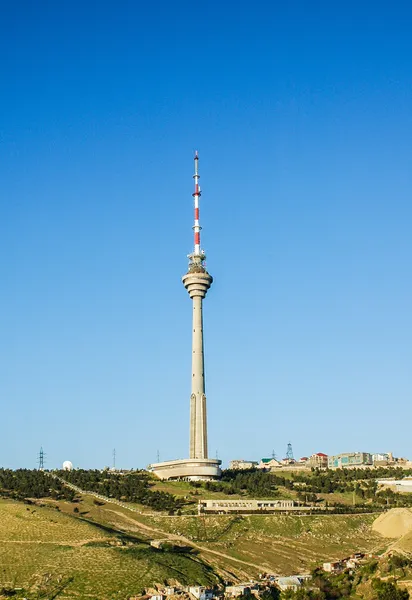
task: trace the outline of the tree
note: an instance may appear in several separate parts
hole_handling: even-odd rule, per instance
[[[260,596],[261,600],[278,600],[280,597],[280,593],[281,595],[280,589],[274,586],[270,586],[272,587],[266,589]]]
[[[394,583],[387,581],[383,581],[379,579],[375,579],[373,585],[377,593],[376,600],[408,600],[410,596],[408,591],[400,588]]]

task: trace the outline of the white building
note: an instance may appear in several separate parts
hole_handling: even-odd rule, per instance
[[[343,565],[341,561],[336,561],[334,562],[329,562],[323,563],[323,570],[330,573],[335,572],[342,570]]]
[[[262,458],[260,462],[256,468],[269,470],[276,469],[282,467],[282,463],[276,459],[274,458]]]
[[[189,588],[189,593],[199,600],[212,600],[214,596],[213,590],[206,588],[202,586],[192,586],[190,587]]]
[[[297,576],[291,576],[289,577],[281,577],[277,579],[277,584],[278,586],[282,591],[290,589],[291,590],[296,591],[301,587],[302,583],[301,579]]]
[[[232,500],[224,499],[220,500],[216,499],[210,500],[200,500],[198,506],[199,513],[207,512],[220,513],[227,513],[239,511],[244,513],[251,512],[259,512],[264,511],[271,512],[289,510],[300,510],[299,504],[292,500],[278,500],[236,499]]]
[[[249,461],[241,459],[235,459],[237,460],[232,460],[229,464],[229,469],[236,470],[242,470],[253,469],[257,467],[259,462],[255,461]]]
[[[392,452],[387,452],[389,453],[376,453],[372,454],[372,460],[374,464],[379,463],[383,464],[387,464],[394,461]]]
[[[237,598],[243,596],[252,594],[256,596],[259,591],[259,587],[256,583],[252,582],[248,582],[244,583],[239,583],[235,585],[231,586],[226,586],[225,591],[225,598]]]
[[[412,478],[407,478],[402,479],[398,480],[390,479],[385,479],[377,480],[377,484],[383,487],[388,487],[398,492],[412,493]]]

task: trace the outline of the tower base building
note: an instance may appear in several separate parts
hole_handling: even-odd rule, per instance
[[[209,459],[181,459],[156,463],[149,465],[147,469],[161,479],[174,480],[182,480],[203,481],[218,480],[221,476],[221,468],[220,470],[221,461],[217,459]]]
[[[189,458],[150,464],[147,468],[161,479],[211,480],[220,478],[221,474],[220,466],[221,460],[208,458],[207,431],[207,410],[205,388],[204,352],[203,335],[203,301],[213,281],[212,276],[207,272],[205,264],[206,256],[200,245],[199,199],[201,194],[199,183],[198,166],[198,156],[196,151],[195,157],[194,190],[193,196],[194,200],[194,251],[188,256],[189,262],[188,272],[183,276],[182,281],[192,301],[193,316],[192,337],[192,368],[190,406],[190,435]]]

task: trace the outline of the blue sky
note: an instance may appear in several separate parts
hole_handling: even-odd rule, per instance
[[[297,456],[315,452],[388,451],[412,457],[410,430],[412,414],[412,280],[411,276],[412,84],[410,67],[412,10],[408,2],[211,2],[18,2],[3,4],[0,28],[0,278],[0,398],[2,406],[1,465],[34,467],[42,444],[50,469],[68,459],[81,468],[108,466],[115,446],[118,467],[143,467],[159,455],[162,460],[187,456],[190,384],[191,306],[181,281],[191,248],[193,150],[200,152],[202,241],[214,283],[205,302],[205,340],[210,454],[224,459],[284,455],[290,440]]]

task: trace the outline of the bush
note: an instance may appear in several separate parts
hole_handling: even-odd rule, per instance
[[[384,581],[377,579],[373,581],[373,586],[377,593],[376,600],[408,600],[410,596],[408,591],[400,588],[394,583],[388,581]]]

